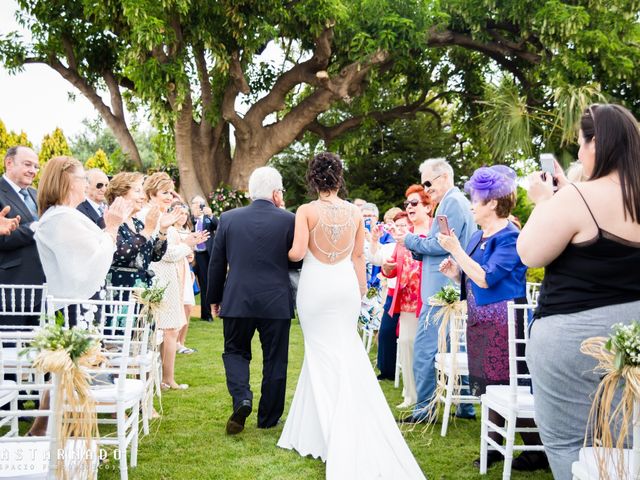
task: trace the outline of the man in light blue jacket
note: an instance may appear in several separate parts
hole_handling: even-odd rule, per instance
[[[405,423],[415,423],[423,421],[427,415],[426,408],[432,399],[436,388],[435,357],[437,351],[439,320],[434,324],[432,318],[439,308],[430,306],[428,300],[450,282],[439,270],[440,263],[449,255],[439,244],[437,238],[439,231],[438,222],[434,220],[429,234],[426,238],[410,233],[402,238],[395,238],[399,243],[403,243],[413,253],[414,257],[422,261],[422,273],[421,296],[423,304],[420,314],[414,348],[414,361],[413,365],[417,394],[417,401],[412,415],[402,420]],[[436,215],[447,215],[449,227],[460,240],[461,245],[466,246],[471,236],[477,230],[470,208],[470,203],[460,190],[454,186],[454,175],[452,167],[444,158],[427,159],[420,166],[421,182],[433,200],[438,203]],[[475,414],[472,404],[463,404],[458,407],[457,416],[463,418],[473,418]]]

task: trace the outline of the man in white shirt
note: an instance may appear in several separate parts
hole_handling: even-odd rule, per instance
[[[106,208],[105,195],[109,180],[105,173],[98,169],[91,169],[86,172],[89,184],[87,190],[87,195],[85,201],[78,205],[77,209],[83,213],[101,228],[105,227],[103,216]]]
[[[0,284],[10,284],[43,285],[45,279],[34,238],[32,223],[39,219],[36,205],[37,197],[36,191],[31,185],[40,167],[37,154],[30,148],[25,146],[16,146],[8,149],[4,159],[5,172],[0,181],[0,211],[9,206],[10,210],[5,217],[10,218],[20,217],[19,227],[8,236],[0,236]],[[1,316],[0,324],[13,325],[21,324],[25,325],[38,322],[38,317],[10,316]],[[16,312],[20,307],[21,301],[16,298]],[[25,299],[25,306],[31,305],[30,299]],[[40,298],[36,298],[33,305],[38,305]]]

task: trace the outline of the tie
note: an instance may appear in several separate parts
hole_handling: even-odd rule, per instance
[[[105,208],[104,204],[99,204],[98,209],[99,214],[102,218],[104,215]]]
[[[203,229],[203,218],[199,217],[196,222],[196,226],[195,231],[200,233]],[[206,243],[200,243],[196,246],[195,250],[201,252],[206,250]]]
[[[34,220],[38,220],[37,208],[35,203],[29,194],[28,190],[24,188],[20,190],[20,193],[26,206],[27,206]]]

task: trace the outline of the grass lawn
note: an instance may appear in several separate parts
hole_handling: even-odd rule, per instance
[[[150,436],[141,437],[137,467],[128,471],[130,479],[237,479],[320,480],[325,478],[324,464],[319,460],[301,457],[296,453],[275,447],[283,426],[267,430],[257,430],[255,413],[259,399],[261,356],[257,334],[254,339],[254,356],[251,368],[251,383],[254,394],[254,412],[248,419],[245,431],[235,436],[225,436],[225,423],[231,412],[231,400],[226,388],[224,372],[221,357],[223,342],[221,321],[217,320],[213,323],[192,320],[187,344],[199,350],[194,355],[178,355],[176,381],[191,384],[187,391],[169,391],[162,395],[162,418],[152,423]],[[486,476],[480,476],[471,463],[479,454],[479,421],[458,420],[450,425],[447,438],[440,437],[438,424],[434,431],[425,434],[418,431],[405,433],[405,438],[428,479],[500,479],[502,475],[502,463],[492,467]],[[285,416],[292,399],[303,356],[302,332],[298,323],[294,321],[291,328],[288,383]],[[393,389],[393,382],[386,381],[381,384],[390,405],[401,403],[401,389]],[[111,461],[101,467],[99,479],[119,479],[117,462]],[[528,474],[513,472],[512,479],[553,479],[549,472],[539,471]]]

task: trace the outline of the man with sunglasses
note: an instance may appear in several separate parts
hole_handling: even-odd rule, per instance
[[[432,319],[439,308],[430,306],[428,300],[450,282],[439,270],[439,265],[449,254],[438,244],[439,222],[433,221],[428,237],[422,237],[410,233],[394,236],[396,241],[412,252],[415,258],[422,261],[422,273],[421,296],[423,305],[419,318],[419,328],[415,339],[413,367],[417,393],[417,401],[412,415],[401,420],[405,423],[419,423],[430,419],[432,413],[427,408],[430,404],[436,388],[435,357],[437,352],[439,321],[434,324]],[[420,165],[421,181],[433,201],[438,204],[435,214],[447,216],[449,227],[459,239],[461,245],[466,246],[471,236],[477,229],[471,211],[470,203],[464,195],[454,184],[454,175],[452,167],[444,158],[427,159]],[[473,404],[460,404],[455,415],[461,418],[475,418]]]
[[[86,200],[78,205],[77,209],[84,214],[101,228],[105,228],[103,216],[106,208],[105,195],[106,190],[109,183],[108,177],[99,169],[95,168],[87,171],[86,173],[89,183],[86,194]]]

